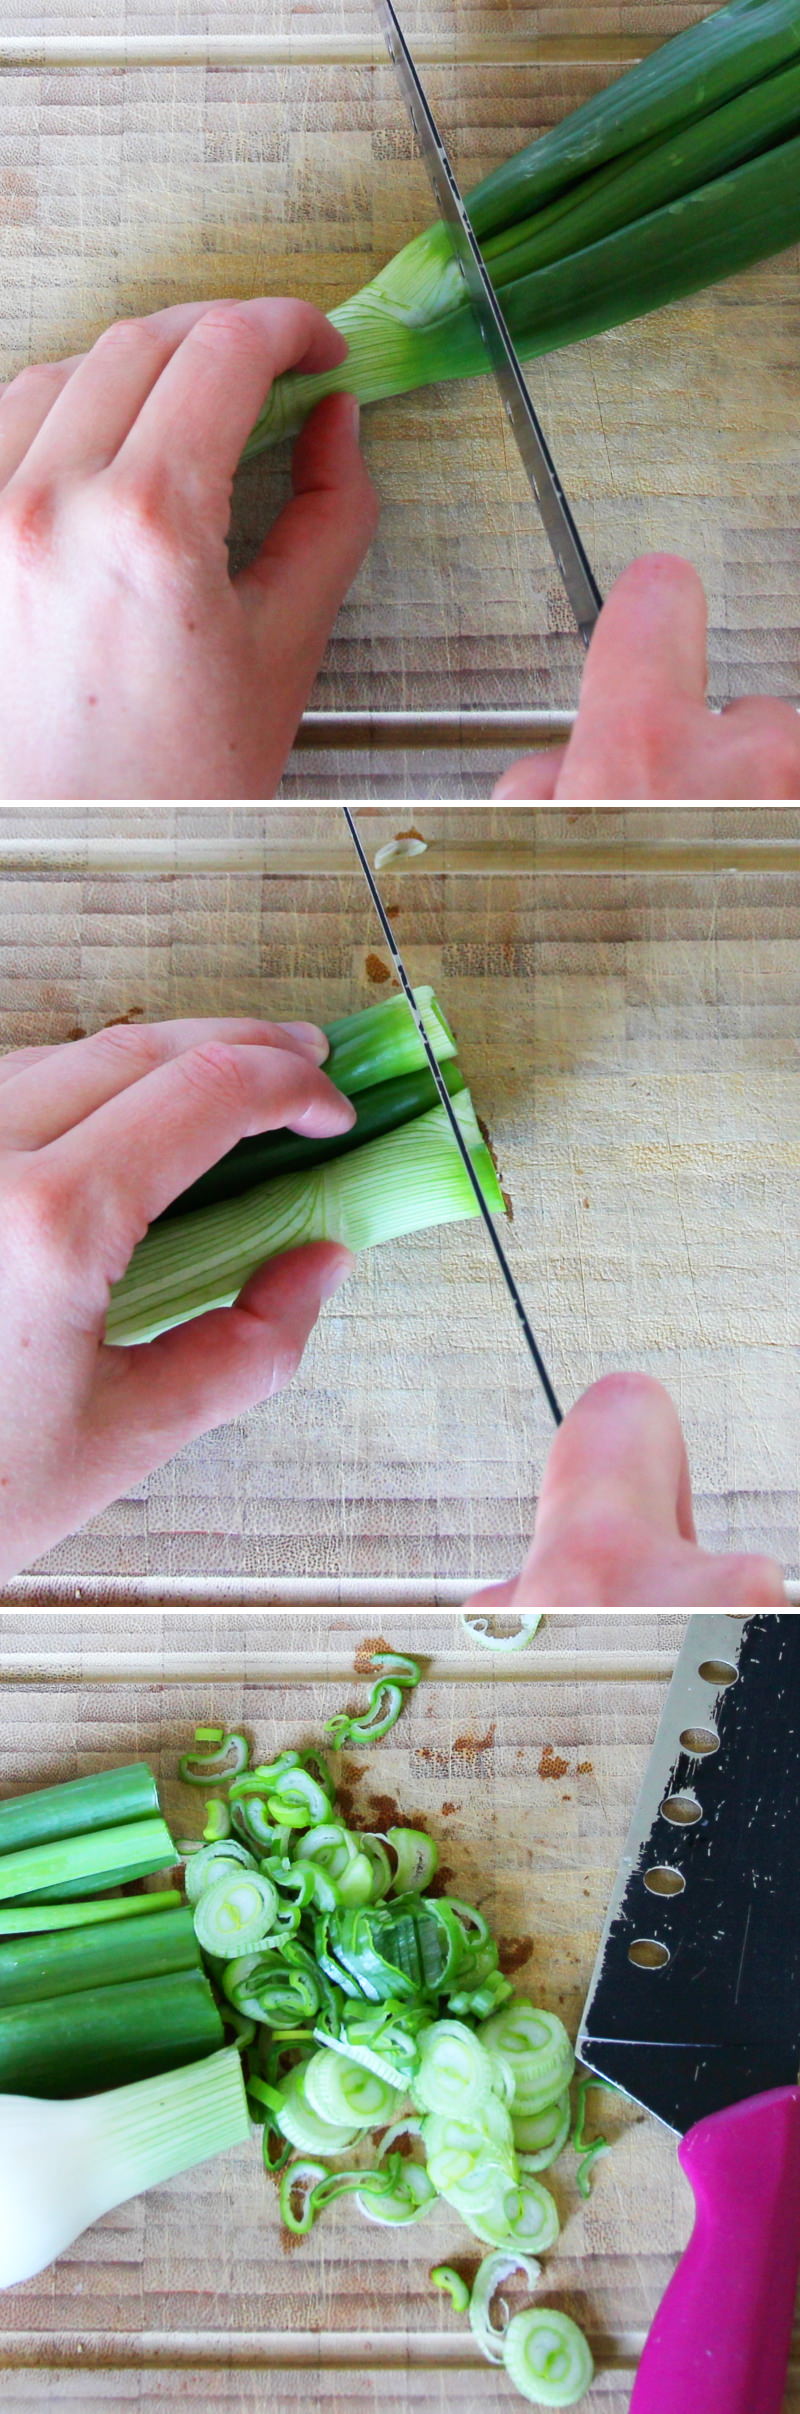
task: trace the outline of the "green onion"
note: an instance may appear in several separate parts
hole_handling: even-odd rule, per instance
[[[350,2124],[356,2129],[371,2128],[393,2118],[398,2108],[398,2090],[382,2081],[374,2073],[323,2048],[304,2066],[303,2081],[305,2097],[312,2110],[321,2118],[335,2123]]]
[[[164,1329],[212,1308],[232,1304],[251,1275],[265,1261],[303,1243],[323,1239],[339,1241],[355,1252],[436,1224],[471,1217],[479,1213],[467,1174],[456,1147],[444,1107],[440,1107],[386,1137],[303,1175],[287,1175],[218,1206],[152,1229],[138,1246],[121,1281],[113,1287],[106,1325],[106,1341],[115,1345],[146,1341]],[[468,1089],[452,1102],[489,1208],[501,1214],[505,1207],[489,1151],[482,1139]]]
[[[230,1868],[203,1888],[194,1908],[194,1925],[197,1938],[207,1953],[214,1957],[246,1953],[262,1941],[274,1924],[278,1903],[277,1893],[270,1881],[260,1871]]]
[[[575,2405],[590,2387],[594,2376],[594,2364],[587,2341],[571,2318],[550,2308],[536,2307],[516,2313],[508,2323],[503,2342],[505,2368],[515,2387],[528,2402],[541,2407],[563,2408]]]
[[[69,2103],[38,2102],[23,2094],[0,2098],[0,2130],[3,2152],[3,2185],[0,2194],[0,2288],[34,2277],[99,2216],[139,2193],[247,2139],[249,2126],[239,2055],[230,2047],[181,2067]]]
[[[467,1614],[462,1615],[461,1622],[472,1640],[485,1647],[500,1651],[516,1651],[527,1647],[533,1639],[541,1622],[542,1612],[521,1615],[517,1629],[508,1635],[498,1635],[493,1631],[489,1621],[483,1616],[477,1617]]]
[[[331,1736],[335,1748],[358,1747],[384,1738],[396,1723],[403,1709],[406,1690],[414,1690],[420,1679],[421,1669],[417,1662],[406,1655],[377,1652],[372,1654],[374,1666],[382,1671],[373,1689],[367,1709],[361,1714],[340,1713],[327,1722],[326,1733]]]
[[[515,2000],[481,2025],[481,2038],[489,2053],[497,2051],[510,2062],[515,2082],[515,2105],[521,2114],[536,2112],[554,2100],[570,2082],[574,2068],[574,2054],[567,2032],[557,2016],[537,2009],[526,2002]]]
[[[538,2112],[527,2115],[516,2114],[512,2104],[512,2122],[515,2147],[522,2170],[529,2171],[547,2168],[558,2158],[570,2135],[571,2117],[569,2092],[566,2088],[562,2095]]]
[[[429,2277],[433,2286],[448,2294],[455,2311],[463,2312],[468,2310],[470,2303],[470,2291],[469,2286],[462,2276],[451,2266],[444,2263],[430,2268]]]
[[[424,1831],[392,1825],[386,1832],[386,1840],[396,1855],[396,1868],[389,1891],[393,1894],[424,1891],[437,1871],[439,1860],[438,1846]]]
[[[176,1888],[160,1891],[150,1891],[134,1896],[87,1899],[79,1902],[53,1904],[48,1901],[22,1908],[0,1906],[0,1937],[25,1936],[39,1933],[82,1929],[97,1923],[117,1922],[149,1916],[154,1911],[172,1910],[181,1906],[181,1894]]]
[[[425,1052],[405,997],[399,994],[325,1026],[331,1049],[325,1064],[325,1073],[344,1094],[351,1097],[383,1080],[393,1080],[428,1067]],[[456,1040],[431,986],[417,986],[412,993],[424,1028],[439,1063],[456,1057]]]
[[[145,1820],[161,1812],[156,1782],[148,1766],[138,1763],[0,1801],[0,1854],[4,1855],[39,1845],[87,1834],[137,1820]]]
[[[229,1836],[218,1840],[213,1839],[193,1853],[184,1870],[184,1884],[188,1901],[194,1905],[208,1885],[235,1868],[256,1869],[256,1862],[246,1847]]]
[[[265,1180],[287,1172],[305,1171],[349,1152],[412,1121],[440,1103],[439,1093],[433,1077],[426,1065],[356,1092],[357,1121],[349,1130],[326,1137],[307,1138],[287,1130],[269,1131],[242,1140],[168,1206],[156,1224],[239,1195]],[[440,1064],[441,1076],[451,1097],[460,1094],[466,1086],[464,1076],[454,1059]],[[409,1029],[415,1028],[409,1014]]]
[[[489,2362],[499,2365],[504,2361],[503,2341],[508,2322],[507,2310],[503,2328],[498,2328],[491,2320],[492,2301],[502,2283],[518,2270],[522,2271],[532,2288],[541,2276],[541,2267],[536,2260],[518,2252],[495,2251],[483,2259],[478,2269],[468,2301],[469,2321],[481,2351]]]
[[[223,2043],[222,2024],[208,1983],[198,1970],[180,1970],[165,1976],[108,1984],[35,2003],[0,2009],[0,2089],[58,2097],[74,2095],[98,2081],[104,2086],[161,2072],[214,2051]]]
[[[70,1895],[83,1894],[98,1880],[110,1887],[172,1864],[176,1848],[161,1817],[141,1818],[130,1824],[107,1827],[30,1845],[26,1848],[5,1853],[0,1860],[0,1902],[34,1896],[44,1900],[66,1899]]]
[[[414,2076],[413,2091],[415,2101],[431,2113],[453,2111],[457,2118],[460,2110],[468,2105],[474,2113],[493,2091],[493,2070],[489,2055],[470,2029],[458,2020],[442,2020],[433,2023],[422,2035],[419,2064]]]
[[[217,1731],[197,1730],[195,1741],[202,1740],[208,1735],[212,1735],[215,1747],[208,1753],[191,1752],[180,1759],[177,1773],[183,1782],[204,1787],[210,1779],[234,1777],[247,1768],[249,1757],[249,1746],[244,1736],[238,1733],[223,1735],[217,1741]]]
[[[798,135],[798,36],[796,0],[732,0],[732,4],[681,33],[497,169],[468,195],[473,224],[520,355],[526,360],[630,320],[735,272],[797,240],[800,230],[800,139]],[[365,288],[330,314],[350,347],[342,367],[324,376],[279,378],[250,438],[247,456],[295,429],[322,394],[345,387],[365,403],[436,381],[486,372],[485,347],[468,303],[446,228],[439,223],[414,238]]]
[[[199,1967],[199,1957],[190,1910],[178,1909],[122,1922],[103,1922],[49,1935],[23,1937],[0,1944],[0,2006],[26,2004],[126,1980],[154,1976]]]

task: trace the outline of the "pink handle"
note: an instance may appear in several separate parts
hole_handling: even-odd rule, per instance
[[[800,2260],[800,2087],[772,2090],[700,2121],[682,2140],[678,2157],[693,2187],[697,2212],[693,2232],[650,2330],[634,2387],[629,2414],[676,2414],[676,2408],[703,2414],[781,2414]]]

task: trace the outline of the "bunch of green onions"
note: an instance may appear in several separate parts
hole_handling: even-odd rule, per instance
[[[345,1133],[323,1141],[274,1130],[243,1141],[178,1199],[148,1232],[112,1292],[105,1338],[111,1344],[139,1343],[210,1308],[231,1304],[261,1262],[308,1241],[338,1240],[355,1252],[439,1223],[477,1215],[478,1205],[405,998],[398,995],[329,1025],[326,1074],[357,1106],[357,1123]],[[414,995],[487,1202],[496,1213],[504,1213],[504,1200],[456,1055],[456,1040],[431,988],[422,986]]]
[[[800,238],[800,18],[796,0],[731,0],[729,5],[677,36],[484,179],[468,196],[471,219],[518,351],[524,361],[624,323],[746,268]],[[439,223],[414,238],[368,285],[330,314],[350,347],[344,365],[325,376],[280,378],[251,436],[245,458],[296,430],[316,401],[332,390],[347,389],[367,403],[436,382],[486,372],[486,354],[446,229]]]
[[[223,2024],[202,1963],[190,1912],[176,1887],[130,1894],[110,1891],[174,1865],[177,1850],[161,1814],[155,1779],[143,1763],[6,1799],[0,1811],[0,2288],[38,2272],[101,2212],[247,2137],[248,2117],[238,2054],[225,2047]]]

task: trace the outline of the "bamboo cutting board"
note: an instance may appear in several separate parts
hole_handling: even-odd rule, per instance
[[[0,360],[3,372],[89,344],[109,319],[195,296],[295,291],[328,308],[357,287],[432,216],[429,190],[369,7],[292,7],[289,0],[208,9],[149,0],[138,10],[114,0],[78,12],[62,3],[30,12],[0,0]],[[522,710],[552,732],[576,703],[581,651],[491,380],[384,404],[366,415],[365,445],[383,502],[380,533],[339,619],[312,702],[317,713],[352,715],[347,725],[326,723],[286,772],[286,795],[484,796],[519,742],[503,716]],[[659,547],[688,553],[704,577],[710,598],[712,691],[720,700],[760,688],[800,696],[800,445],[798,441],[798,253],[790,252],[683,304],[534,366],[532,388],[603,589],[635,553]],[[614,8],[599,0],[542,12],[525,7],[430,8],[415,0],[405,10],[460,177],[468,185],[700,12],[692,4]],[[242,475],[234,520],[239,551],[250,550],[286,491],[286,460],[268,457]]]
[[[183,1616],[95,1617],[0,1617],[0,1786],[3,1792],[83,1774],[141,1754],[157,1771],[172,1832],[196,1832],[199,1797],[175,1783],[176,1760],[196,1722],[245,1726],[263,1758],[302,1736],[317,1739],[334,1706],[363,1697],[353,1660],[371,1638],[424,1655],[425,1677],[393,1735],[360,1758],[349,1780],[362,1814],[383,1824],[394,1805],[437,1835],[449,1888],[481,1903],[523,1992],[560,2014],[575,2033],[608,1896],[683,1628],[675,1617],[549,1617],[532,1647],[515,1660],[472,1647],[453,1616],[326,1619],[229,1614]],[[346,2203],[333,2207],[309,2238],[286,2250],[254,2144],[111,2213],[44,2274],[0,2299],[0,2358],[6,2414],[33,2407],[154,2409],[168,2401],[228,2414],[381,2408],[383,2414],[512,2414],[521,2401],[481,2359],[466,2327],[428,2285],[430,2264],[469,2252],[466,2232],[446,2209],[404,2236],[364,2223]],[[668,2133],[630,2107],[592,2096],[589,2131],[615,2137],[614,2153],[597,2167],[588,2204],[578,2197],[567,2152],[553,2178],[563,2233],[545,2265],[541,2292],[588,2330],[599,2371],[583,2414],[625,2414],[643,2338],[691,2223],[691,2201]],[[800,2407],[796,2366],[786,2398],[786,2414]]]
[[[439,988],[514,1208],[507,1246],[564,1405],[605,1370],[641,1366],[666,1382],[684,1418],[703,1540],[712,1548],[769,1548],[792,1575],[798,1570],[800,1255],[796,1206],[800,1150],[797,1037],[800,1020],[800,813],[790,810],[568,812],[431,806],[415,814],[428,852],[386,868],[382,885],[413,977]],[[18,1581],[11,1599],[199,1601],[435,1603],[463,1599],[471,1585],[504,1575],[525,1555],[551,1426],[480,1229],[467,1223],[373,1252],[325,1314],[288,1392],[193,1445]],[[336,808],[146,811],[109,810],[0,811],[0,1012],[6,1045],[60,1039],[116,1018],[236,1011],[335,1016],[382,994],[385,963],[367,894]],[[360,821],[371,851],[409,821],[385,811]]]

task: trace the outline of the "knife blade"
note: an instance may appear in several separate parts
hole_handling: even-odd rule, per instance
[[[519,358],[499,301],[485,265],[453,168],[412,55],[391,0],[374,0],[409,118],[425,159],[440,215],[447,226],[504,406],[582,641],[588,647],[603,600],[521,369]]]
[[[630,2414],[673,2414],[677,2406],[706,2414],[781,2414],[800,2257],[800,1892],[796,1877],[800,1820],[800,1618],[770,1611],[747,1620],[725,1613],[694,1616],[688,1626],[612,1894],[578,2040],[578,2053],[587,2067],[616,2085],[680,2134],[679,2160],[696,2194],[695,2228],[645,2344]]]
[[[351,810],[346,804],[343,808],[345,821],[371,896],[396,973],[416,1026],[441,1103],[445,1110],[498,1264],[512,1302],[521,1332],[530,1353],[556,1425],[562,1422],[562,1411],[517,1284],[489,1209],[417,1004],[414,992]]]

